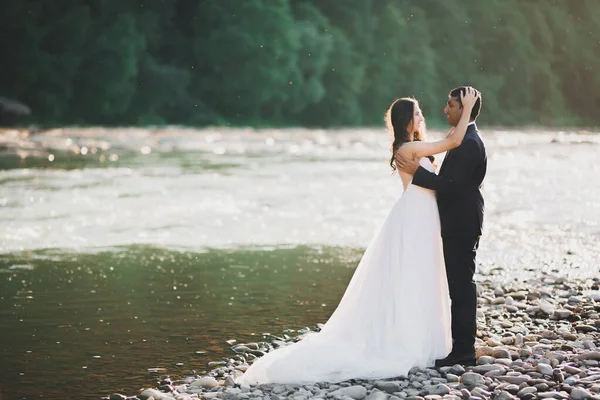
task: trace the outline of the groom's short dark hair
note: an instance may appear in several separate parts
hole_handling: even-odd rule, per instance
[[[482,103],[482,96],[481,92],[476,89],[479,95],[479,97],[474,105],[470,116],[470,120],[475,120],[478,116],[480,112]],[[452,89],[449,95],[456,98],[462,108],[462,103],[460,97],[461,92],[464,95],[466,92],[466,86],[463,86]]]

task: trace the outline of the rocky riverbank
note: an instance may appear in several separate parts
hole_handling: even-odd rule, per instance
[[[233,357],[209,363],[210,371],[206,374],[173,381],[167,376],[162,376],[157,388],[150,388],[131,398],[162,400],[206,399],[241,400],[259,399],[270,400],[300,400],[333,398],[337,400],[462,399],[525,399],[600,399],[600,278],[572,280],[544,273],[541,278],[522,282],[498,283],[488,279],[479,282],[479,308],[478,313],[477,366],[465,367],[458,365],[437,370],[413,368],[408,375],[377,381],[354,380],[333,384],[321,382],[310,385],[261,385],[254,387],[235,385],[234,378],[242,374],[254,360],[269,351],[296,341],[311,330],[306,328],[297,332],[296,336],[264,334],[264,342],[233,345]],[[106,398],[121,399],[127,398],[119,394],[114,394]]]

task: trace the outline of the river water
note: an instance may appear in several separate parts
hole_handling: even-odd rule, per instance
[[[231,355],[231,341],[258,341],[265,332],[281,334],[284,329],[297,329],[325,321],[337,304],[364,248],[403,189],[399,177],[391,175],[387,164],[389,137],[381,130],[228,129],[222,128],[194,130],[174,127],[165,129],[61,129],[28,136],[16,131],[3,131],[0,137],[0,391],[7,398],[95,398],[115,392],[135,394],[138,389],[156,384],[151,368],[164,368],[163,373],[179,376],[206,369],[207,362]],[[491,130],[481,128],[488,152],[488,175],[485,183],[486,223],[478,257],[480,271],[493,272],[499,281],[524,280],[544,272],[579,277],[598,276],[600,261],[600,190],[597,159],[600,137],[596,132],[580,131]]]

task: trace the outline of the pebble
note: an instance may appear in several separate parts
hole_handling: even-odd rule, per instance
[[[541,373],[545,375],[550,375],[550,377],[553,373],[553,367],[548,364],[541,363],[537,365],[536,370]]]
[[[538,393],[538,397],[542,399],[569,399],[569,395],[565,392],[562,392],[552,391],[550,392],[542,393]]]
[[[576,400],[583,400],[587,399],[592,396],[591,395],[590,393],[583,389],[579,388],[573,388],[575,389],[571,390],[570,395],[571,399]]]
[[[514,396],[510,393],[506,391],[501,391],[501,392],[494,396],[494,400],[511,400],[515,399],[515,396]]]
[[[550,315],[554,314],[555,308],[553,304],[546,300],[540,300],[539,305],[540,310],[548,315]]]
[[[379,390],[373,390],[366,398],[366,400],[388,400],[390,397],[390,395],[386,393]]]
[[[364,386],[356,385],[339,389],[330,394],[330,396],[334,396],[338,395],[342,396],[346,396],[356,400],[360,400],[364,399],[367,395],[367,390]]]
[[[140,393],[139,396],[140,398],[145,399],[152,397],[156,400],[162,400],[165,396],[166,398],[165,394],[155,389],[146,389]]]
[[[480,365],[492,364],[495,360],[495,358],[491,356],[482,356],[477,360],[477,364]]]
[[[219,386],[219,383],[215,378],[211,377],[202,377],[190,383],[190,386],[195,387],[193,386],[207,388],[211,388]]]
[[[456,375],[460,376],[465,373],[466,369],[462,366],[457,364],[451,367],[450,372]]]
[[[522,397],[527,394],[532,394],[537,392],[537,388],[528,386],[521,389],[517,392],[517,396],[521,398]]]
[[[398,383],[389,381],[377,381],[374,383],[374,387],[380,390],[391,394],[397,392],[398,392],[402,389]]]
[[[477,373],[471,372],[465,372],[461,377],[461,382],[466,386],[474,386],[481,385],[485,382],[483,376]]]
[[[440,384],[426,388],[427,392],[434,395],[438,395],[442,396],[450,393],[452,391],[451,390],[447,385],[443,384]]]
[[[556,311],[555,309],[553,316],[559,319],[566,319],[570,318],[573,314],[573,312],[569,310],[565,309],[557,309]]]
[[[472,368],[472,371],[479,374],[485,374],[491,371],[501,371],[501,372],[505,371],[505,369],[502,365],[492,364],[485,364],[487,365],[483,365],[477,366]]]
[[[528,375],[514,376],[510,376],[506,375],[508,376],[501,376],[497,378],[499,379],[510,383],[519,385],[520,384],[528,381],[531,379]]]

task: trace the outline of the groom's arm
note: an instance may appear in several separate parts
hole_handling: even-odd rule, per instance
[[[481,158],[481,150],[478,144],[475,140],[466,140],[454,152],[452,162],[452,174],[438,175],[429,171],[420,166],[415,172],[412,183],[418,186],[440,192],[457,192],[461,191],[465,188],[471,177]]]

